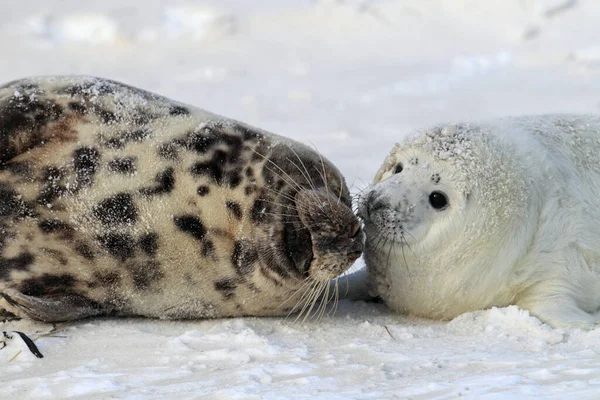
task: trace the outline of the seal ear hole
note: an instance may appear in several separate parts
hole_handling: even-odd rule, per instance
[[[429,202],[434,209],[438,210],[442,210],[448,207],[448,199],[446,195],[442,192],[440,191],[433,191],[429,196]]]
[[[403,168],[403,164],[401,163],[397,163],[394,168],[393,171],[394,174],[398,174],[398,173],[402,172]]]

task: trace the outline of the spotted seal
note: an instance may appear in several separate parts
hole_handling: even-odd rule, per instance
[[[7,315],[46,321],[65,321],[100,315],[139,316],[169,319],[280,315],[315,300],[331,279],[345,271],[362,252],[364,234],[352,211],[348,188],[338,169],[310,148],[286,138],[115,81],[87,76],[57,76],[22,79],[0,86],[0,308]]]
[[[484,122],[439,125],[417,131],[395,146],[377,173],[373,185],[363,192],[359,201],[359,213],[364,220],[366,233],[365,260],[374,291],[395,311],[436,319],[451,319],[462,313],[497,306],[517,305],[554,327],[589,328],[596,326],[600,304],[600,151],[600,117],[583,115],[542,115],[504,118]]]

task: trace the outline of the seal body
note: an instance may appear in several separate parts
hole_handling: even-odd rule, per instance
[[[250,315],[278,315],[288,313],[311,290],[322,287],[350,266],[362,251],[363,232],[351,210],[348,190],[339,170],[313,150],[290,140],[118,82],[92,77],[57,76],[23,79],[0,86],[0,309],[15,316],[51,321],[71,320],[96,315],[130,315],[164,318],[201,318]]]
[[[373,290],[395,311],[436,319],[451,319],[464,312],[516,304],[552,326],[590,328],[596,324],[600,300],[600,117],[579,115],[543,115],[505,118],[488,122],[440,125],[418,131],[394,147],[375,177],[374,184],[363,193],[359,201],[359,215],[364,219],[366,236],[365,260]]]

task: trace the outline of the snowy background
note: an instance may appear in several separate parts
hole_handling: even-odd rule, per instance
[[[435,122],[541,112],[598,112],[600,108],[600,3],[596,0],[308,0],[100,1],[62,0],[0,1],[0,82],[25,76],[72,73],[97,75],[119,80],[312,144],[340,167],[355,191],[369,182],[393,143],[410,129]],[[600,394],[600,328],[590,332],[554,330],[515,307],[466,314],[450,322],[437,322],[391,315],[382,305],[343,301],[335,316],[297,326],[292,320],[251,318],[194,322],[100,319],[59,326],[52,336],[38,336],[52,327],[23,321],[0,325],[0,330],[22,330],[32,335],[46,358],[37,360],[17,338],[0,352],[0,399],[80,398],[175,399],[404,399],[598,398]]]

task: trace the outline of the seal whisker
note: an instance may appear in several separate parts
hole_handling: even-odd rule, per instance
[[[308,294],[301,306],[302,307],[295,320],[295,322],[301,321],[300,324],[301,324],[306,320],[306,316],[301,320],[301,319],[305,312],[310,315],[311,306],[313,298],[316,298],[314,293],[317,293],[317,288],[320,282],[312,280],[311,285],[307,293]]]
[[[318,284],[315,289],[313,298],[311,302],[311,305],[304,317],[303,322],[310,318],[311,319],[315,318],[318,322],[319,318],[318,316],[320,305],[321,305],[320,301],[322,300],[322,295],[324,291],[329,285],[329,281],[318,281]],[[314,316],[312,313],[315,306],[317,306]]]
[[[320,161],[322,169],[322,173],[315,165],[314,167],[317,171],[321,177],[322,180],[325,186],[325,190],[328,195],[330,193],[329,188],[327,176],[324,163],[323,158],[321,154],[318,150],[314,143],[310,142],[313,147],[315,151],[319,156]],[[340,179],[340,182],[342,182],[342,179]],[[340,191],[340,197],[341,195],[341,189]]]
[[[283,308],[283,306],[296,297],[298,293],[303,292],[300,298],[293,307],[288,313],[285,319],[289,318],[290,315],[296,311],[299,306],[303,301],[308,292],[309,292],[310,286],[313,282],[310,278],[306,278],[300,287],[292,293],[288,297],[278,308]]]
[[[293,187],[297,190],[301,190],[302,186],[297,182],[289,174],[279,167],[279,168],[285,175],[285,176],[280,174],[269,167],[269,166],[265,165],[264,168],[265,168],[276,176],[284,181],[284,182]],[[273,161],[268,159],[266,160],[268,161],[274,165],[275,165]]]
[[[333,309],[329,311],[328,315],[335,315],[337,312],[339,301],[339,282],[336,278],[335,284],[334,295],[334,302]]]
[[[298,190],[301,190],[302,188],[289,174],[273,161],[264,155],[260,153],[254,149],[251,149],[254,153],[263,158],[267,162],[268,162],[275,167],[289,179],[289,181],[284,178],[285,177],[269,168],[266,164],[264,167],[277,176],[283,180],[288,184],[294,187]]]
[[[293,153],[299,161],[303,167],[304,171],[293,161],[289,158],[286,158],[286,160],[296,167],[297,170],[302,174],[309,184],[312,189],[316,191],[316,188],[312,179],[304,163],[299,156],[297,152],[288,145],[288,146]]]
[[[317,321],[321,321],[325,313],[327,305],[328,304],[330,300],[329,295],[330,289],[330,285],[328,281],[327,284],[321,296],[320,297],[320,304],[318,308],[318,315],[316,319]]]

